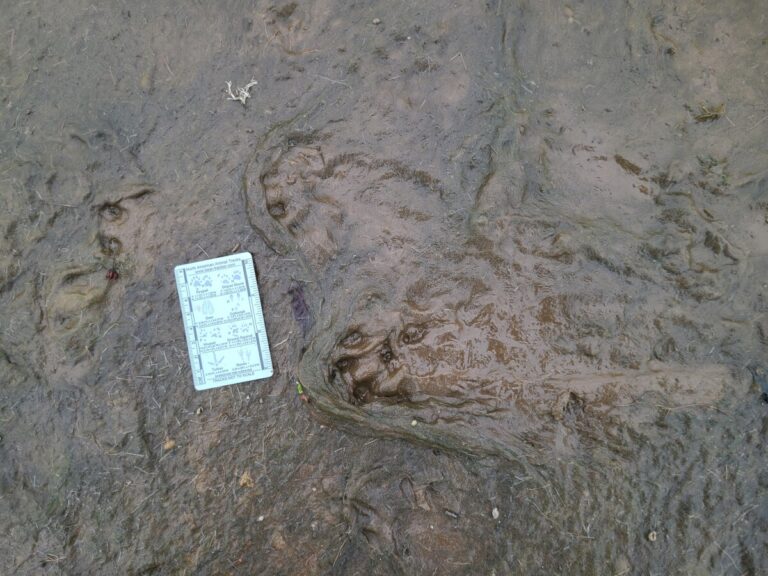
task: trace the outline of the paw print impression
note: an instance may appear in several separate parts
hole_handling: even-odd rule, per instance
[[[97,241],[99,253],[110,266],[114,265],[139,277],[153,270],[154,254],[158,253],[156,248],[159,225],[156,219],[156,191],[151,187],[140,185],[129,188],[113,201],[106,202],[97,207],[98,221]]]
[[[302,144],[280,149],[258,179],[264,199],[259,200],[254,177],[249,177],[248,200],[256,221],[251,221],[268,240],[272,240],[270,230],[275,226],[291,239],[284,251],[300,250],[314,267],[321,268],[331,259],[367,253],[380,253],[389,249],[402,250],[403,246],[418,246],[426,242],[424,221],[444,213],[439,183],[427,173],[409,168],[395,161],[372,158],[362,153],[336,152],[325,150],[318,145]],[[265,211],[272,224],[262,223],[260,214]]]

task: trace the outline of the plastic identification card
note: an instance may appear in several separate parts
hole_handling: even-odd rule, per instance
[[[202,390],[269,377],[273,374],[271,358],[252,257],[250,253],[240,253],[229,256],[181,265],[175,267],[175,276],[184,324],[195,389]]]

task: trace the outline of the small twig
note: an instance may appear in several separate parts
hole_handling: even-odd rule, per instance
[[[120,323],[117,322],[115,322],[111,324],[107,329],[101,336],[101,338],[104,338],[106,335],[108,333],[116,326]]]
[[[349,84],[343,81],[333,79],[322,75],[316,74],[315,76],[319,78],[323,79],[332,83],[342,85],[348,88],[350,88]]]
[[[140,510],[147,501],[159,491],[159,489],[157,489],[144,498],[134,509],[129,515],[131,515],[131,516]]]
[[[237,88],[233,94],[231,81],[226,81],[228,100],[237,101],[241,102],[245,107],[247,99],[251,97],[250,91],[252,87],[257,85],[259,83],[253,79],[245,86]]]
[[[347,543],[347,539],[345,539],[339,549],[332,565],[332,567],[335,566],[335,565],[339,558],[344,547]]]
[[[730,561],[734,568],[738,571],[739,569],[733,558],[728,552],[726,549],[721,546],[720,545],[716,540],[715,544],[723,553]]]
[[[466,63],[463,56],[462,52],[459,52],[449,59],[452,61],[458,57],[460,59],[465,70],[466,72],[468,69]]]
[[[765,121],[768,120],[768,116],[765,116],[762,118],[749,129],[750,132],[759,126]]]

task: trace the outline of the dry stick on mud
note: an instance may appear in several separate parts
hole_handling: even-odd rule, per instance
[[[232,84],[230,81],[226,81],[227,89],[228,100],[237,101],[241,102],[245,107],[247,99],[251,97],[250,89],[259,83],[253,79],[243,87],[238,87],[234,94],[232,88]]]

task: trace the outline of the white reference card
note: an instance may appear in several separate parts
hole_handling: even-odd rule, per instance
[[[239,253],[228,256],[176,266],[175,274],[189,353],[194,385],[197,391],[269,377],[273,375],[273,370],[252,257],[250,253]]]

